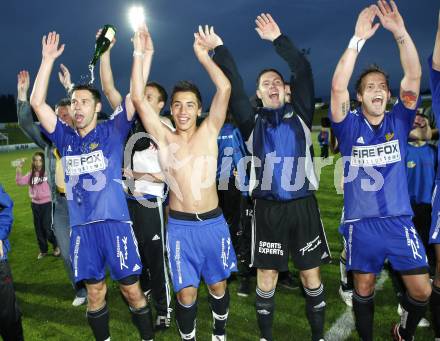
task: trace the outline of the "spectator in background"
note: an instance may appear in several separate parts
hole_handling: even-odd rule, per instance
[[[31,171],[24,175],[22,175],[23,160],[19,163],[16,169],[16,184],[22,186],[29,185],[29,195],[31,199],[31,205],[33,216],[34,226],[40,251],[36,259],[41,259],[47,255],[48,249],[48,240],[53,246],[53,256],[60,256],[60,251],[55,237],[51,228],[52,222],[52,202],[50,188],[49,186],[45,169],[44,154],[41,152],[35,152],[32,159]]]
[[[4,190],[0,184],[0,303],[0,335],[4,341],[20,341],[24,340],[21,318],[21,312],[18,306],[16,299],[11,270],[8,261],[8,253],[10,250],[10,244],[8,238],[12,228],[13,220],[13,202],[8,194]]]
[[[28,100],[28,92],[30,84],[29,72],[24,70],[19,72],[18,76],[17,91],[17,113],[19,126],[28,137],[39,147],[44,150],[44,157],[46,168],[46,173],[51,192],[53,207],[53,229],[64,263],[68,277],[76,293],[72,305],[79,306],[85,303],[87,294],[86,289],[83,283],[79,283],[75,284],[69,252],[71,231],[65,191],[64,174],[60,154],[54,144],[42,134],[37,124],[33,121],[32,114],[32,110]],[[55,112],[59,118],[70,126],[73,126],[70,103],[70,99],[66,98],[59,101],[55,108]],[[72,84],[69,70],[61,63],[59,75],[60,82],[67,91],[71,88]]]
[[[329,124],[326,124],[328,120],[328,118],[323,118],[321,124],[321,129],[317,137],[321,150],[320,157],[326,159],[329,155],[329,127],[328,129]]]

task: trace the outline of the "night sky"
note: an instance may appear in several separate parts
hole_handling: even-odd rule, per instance
[[[192,50],[193,34],[199,24],[212,24],[235,58],[249,94],[255,92],[255,77],[262,68],[275,67],[287,76],[288,68],[276,54],[270,42],[261,40],[255,31],[254,18],[263,11],[271,13],[283,32],[291,38],[298,47],[310,49],[310,59],[314,71],[316,96],[325,98],[329,97],[331,78],[336,64],[354,32],[354,26],[359,12],[372,2],[361,0],[228,0],[223,1],[201,0],[158,0],[152,1],[90,0],[86,1],[44,0],[36,1],[2,0],[0,10],[2,58],[0,65],[0,94],[16,94],[16,74],[20,69],[30,70],[32,84],[41,60],[41,37],[50,30],[55,30],[61,34],[61,41],[67,44],[64,53],[56,62],[48,93],[48,102],[52,104],[65,95],[56,75],[61,62],[70,68],[74,83],[88,81],[88,65],[94,49],[95,34],[98,28],[108,23],[117,26],[117,42],[112,51],[112,63],[115,82],[121,93],[127,92],[132,58],[131,29],[127,19],[128,8],[132,5],[141,5],[145,7],[148,23],[155,45],[155,54],[150,79],[160,82],[170,92],[175,81],[185,79],[193,81],[200,87],[207,107],[214,90],[201,65],[197,61]],[[422,89],[428,88],[427,58],[432,51],[437,25],[440,2],[433,0],[402,0],[397,2],[407,28],[417,46],[423,67]],[[373,62],[380,65],[391,75],[391,88],[398,88],[402,74],[397,46],[390,32],[381,28],[365,45],[358,60],[353,79],[365,67]],[[95,72],[98,80],[94,83],[99,87],[99,73]]]

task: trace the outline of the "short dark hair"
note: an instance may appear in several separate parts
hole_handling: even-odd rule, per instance
[[[166,104],[168,97],[167,93],[163,86],[156,82],[152,81],[147,83],[146,87],[154,87],[159,93],[159,100],[164,102],[164,104]]]
[[[89,91],[92,95],[93,99],[98,103],[101,103],[101,95],[99,91],[96,88],[89,84],[77,84],[76,86],[75,84],[70,93],[70,96],[72,96],[74,91],[81,90],[85,90]]]
[[[260,80],[262,76],[262,75],[268,72],[273,72],[279,75],[281,79],[283,82],[284,84],[284,79],[282,75],[278,70],[271,68],[265,68],[267,69],[263,69],[258,75],[256,81],[256,85],[257,89],[259,86]]]
[[[55,111],[58,107],[62,107],[69,106],[71,105],[71,101],[70,98],[62,98],[55,106]]]
[[[373,64],[363,70],[356,82],[355,88],[357,93],[361,93],[362,91],[362,82],[363,80],[368,74],[373,73],[378,73],[382,74],[385,78],[387,87],[389,90],[389,75],[381,68],[376,64]]]
[[[189,92],[193,93],[196,97],[198,102],[199,107],[202,107],[202,100],[200,92],[197,86],[194,84],[188,81],[179,81],[174,87],[171,96],[171,104],[173,103],[175,94],[179,92]]]

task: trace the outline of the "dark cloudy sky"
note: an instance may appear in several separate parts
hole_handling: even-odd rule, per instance
[[[42,35],[51,30],[55,30],[61,34],[61,41],[67,44],[64,53],[56,62],[54,71],[58,71],[58,64],[63,63],[70,68],[74,82],[81,82],[87,74],[87,65],[93,52],[95,35],[98,28],[107,23],[114,24],[118,29],[116,46],[112,50],[113,71],[117,87],[124,93],[128,88],[132,49],[130,39],[132,32],[127,19],[127,11],[131,4],[144,5],[148,22],[154,41],[156,50],[150,79],[162,83],[169,92],[176,80],[185,79],[195,81],[201,89],[205,102],[209,102],[213,92],[213,86],[196,60],[192,50],[193,34],[198,24],[209,24],[214,26],[236,59],[249,94],[255,91],[254,80],[259,70],[266,67],[275,67],[287,76],[288,68],[277,56],[269,42],[261,40],[254,30],[254,18],[263,11],[270,12],[278,23],[283,33],[287,34],[300,48],[310,48],[310,56],[315,78],[316,96],[328,97],[331,79],[335,66],[353,34],[358,13],[372,2],[361,0],[226,0],[221,1],[205,0],[158,0],[142,1],[120,0],[2,0],[0,4],[1,51],[0,74],[0,94],[16,93],[16,74],[21,69],[28,69],[33,80],[40,64]],[[428,87],[426,60],[432,50],[437,24],[440,0],[397,0],[398,5],[407,27],[417,46],[423,67],[422,90]],[[398,88],[402,73],[396,44],[389,32],[382,28],[367,42],[362,51],[355,70],[355,76],[363,68],[373,62],[380,64],[390,73],[392,88]],[[54,72],[47,97],[50,103],[54,103],[64,94]]]

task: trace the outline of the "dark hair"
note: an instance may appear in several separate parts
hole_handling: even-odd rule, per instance
[[[168,97],[167,93],[163,86],[156,82],[152,81],[147,83],[146,87],[154,87],[159,93],[159,101],[163,101],[165,106],[167,101]]]
[[[175,94],[179,92],[189,92],[193,93],[196,97],[198,102],[198,106],[202,108],[202,100],[200,92],[197,86],[192,83],[188,81],[179,81],[174,87],[171,96],[171,104],[173,103]]]
[[[267,73],[268,72],[273,72],[279,75],[284,84],[284,79],[280,72],[278,70],[271,68],[266,68],[268,69],[263,69],[258,75],[256,81],[256,86],[258,89],[260,81],[260,80],[263,74]]]
[[[35,185],[41,184],[43,181],[45,174],[45,161],[44,154],[41,152],[35,152],[32,157],[31,172],[29,180],[29,184],[32,188]],[[38,177],[37,181],[33,181],[36,176],[37,170],[35,166],[34,165],[34,160],[36,156],[40,156],[42,160],[42,167]]]
[[[373,64],[363,70],[356,82],[355,88],[357,93],[361,93],[362,91],[362,82],[363,80],[368,74],[373,73],[378,73],[382,74],[385,78],[387,87],[389,90],[389,77],[387,73],[376,64]]]
[[[75,91],[80,90],[85,90],[89,91],[92,95],[92,96],[96,103],[101,103],[101,95],[99,91],[96,88],[89,84],[76,84],[72,89],[70,93],[70,96],[72,96]]]
[[[55,106],[55,110],[59,107],[63,107],[72,105],[71,104],[71,102],[70,98],[64,98],[60,100]]]

